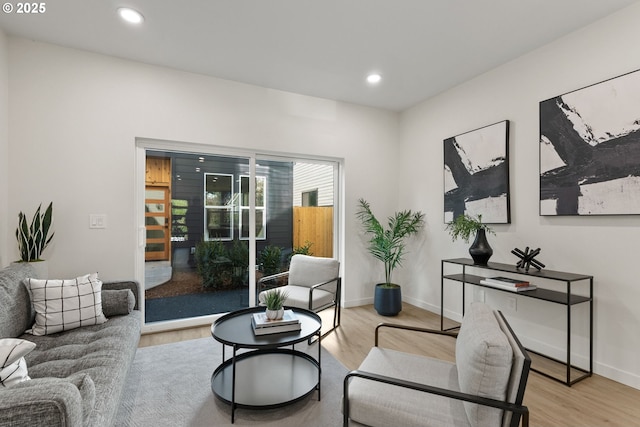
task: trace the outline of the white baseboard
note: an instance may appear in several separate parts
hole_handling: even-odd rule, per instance
[[[365,305],[373,304],[373,297],[369,297],[371,298],[367,298],[356,300],[343,301],[342,306],[342,307],[347,308],[355,307]]]
[[[415,306],[437,314],[439,317],[440,313],[440,306],[429,304],[411,297],[404,297],[403,301]],[[454,312],[450,310],[444,309],[444,317],[459,322],[463,319],[461,313]]]
[[[640,375],[629,372],[598,362],[594,360],[593,364],[594,368],[594,374],[596,374],[620,383],[636,389],[640,389]],[[566,349],[551,345],[525,335],[517,334],[523,345],[529,348],[533,348],[537,351],[559,360],[564,360],[566,357]],[[440,315],[440,306],[428,303],[409,297],[404,297],[403,301],[437,314]],[[572,365],[588,369],[589,364],[587,355],[572,353],[571,358]],[[445,309],[444,316],[458,322],[462,320],[462,314]]]
[[[639,375],[624,371],[617,368],[613,367],[600,363],[596,363],[594,366],[594,371],[595,373],[604,377],[623,384],[636,389],[640,389],[640,377]]]

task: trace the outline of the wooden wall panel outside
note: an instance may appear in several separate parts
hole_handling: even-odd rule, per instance
[[[329,257],[333,257],[333,207],[298,207],[294,207],[293,224],[293,243],[294,247],[302,247],[308,242],[314,243],[311,247],[311,251],[314,256]]]
[[[145,181],[147,185],[159,185],[170,186],[171,182],[171,159],[164,157],[146,157],[146,170]]]

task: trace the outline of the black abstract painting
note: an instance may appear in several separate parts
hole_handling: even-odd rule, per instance
[[[540,102],[540,215],[603,215],[640,214],[640,70],[572,92]]]
[[[446,224],[464,213],[475,216],[482,215],[482,223],[510,223],[510,212],[508,146],[509,121],[505,120],[488,126],[446,139],[444,141],[444,218]]]

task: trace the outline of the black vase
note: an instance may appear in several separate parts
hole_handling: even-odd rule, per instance
[[[487,265],[488,261],[493,254],[493,250],[487,241],[485,229],[478,229],[476,235],[475,239],[469,250],[469,252],[473,260],[475,265]]]

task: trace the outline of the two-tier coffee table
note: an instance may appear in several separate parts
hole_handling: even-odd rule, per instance
[[[211,380],[211,385],[214,395],[231,406],[231,422],[235,422],[235,409],[239,407],[266,409],[282,406],[301,400],[315,390],[318,390],[318,400],[320,400],[321,364],[320,330],[322,321],[317,314],[304,309],[292,308],[301,322],[301,331],[256,336],[253,331],[251,321],[253,313],[265,311],[265,307],[252,307],[227,314],[219,318],[212,324],[211,331],[213,338],[222,343],[222,363],[214,370]],[[317,336],[317,358],[295,349],[295,345],[309,340]],[[225,346],[232,347],[232,356],[225,360]],[[237,353],[241,348],[249,351]]]

